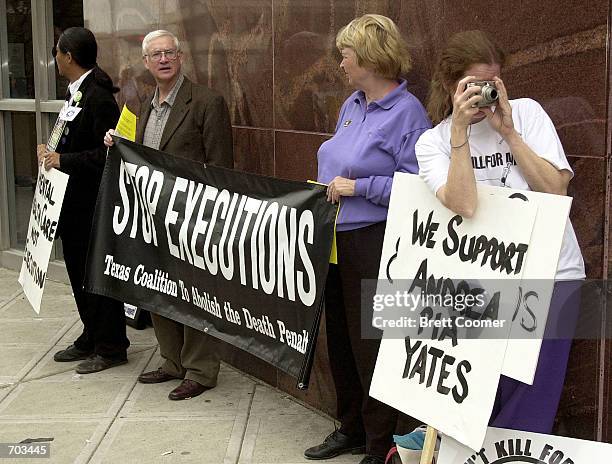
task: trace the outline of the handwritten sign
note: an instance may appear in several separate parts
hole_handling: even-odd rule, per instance
[[[548,194],[530,191],[524,191],[483,185],[478,187],[480,192],[503,197],[513,197],[518,201],[524,201],[534,204],[538,207],[531,238],[529,252],[526,256],[520,292],[521,296],[517,309],[516,320],[512,327],[503,367],[502,374],[527,384],[532,384],[537,366],[542,339],[546,325],[548,314],[560,252],[564,236],[572,232],[568,219],[572,201],[571,197]]]
[[[484,439],[504,361],[511,323],[537,209],[535,205],[479,192],[477,213],[470,219],[463,218],[444,207],[418,176],[396,172],[394,181],[380,266],[376,302],[383,295],[394,308],[391,312],[374,304],[374,324],[382,312],[384,336],[379,351],[370,391],[371,396],[437,429],[474,449],[479,448]],[[397,291],[389,292],[386,282],[407,281],[406,298],[393,302],[388,296],[397,296]],[[402,335],[388,327],[404,324]],[[403,317],[384,317],[399,312]],[[472,301],[466,304],[469,295]]]
[[[47,171],[43,168],[39,168],[38,178],[32,205],[22,265],[18,280],[23,288],[25,295],[35,311],[39,313],[51,251],[55,237],[65,192],[69,176],[55,169]]]

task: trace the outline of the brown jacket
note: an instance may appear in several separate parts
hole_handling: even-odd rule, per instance
[[[186,77],[178,92],[163,132],[159,149],[170,154],[221,167],[233,168],[233,151],[231,122],[227,105],[223,97],[207,87],[193,83]],[[137,124],[136,141],[142,144],[145,130],[151,110],[152,95],[145,101]]]

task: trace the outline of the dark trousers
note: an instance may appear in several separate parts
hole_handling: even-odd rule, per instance
[[[380,340],[361,338],[361,279],[377,279],[386,222],[379,223],[368,227],[337,233],[338,266],[330,266],[325,292],[325,307],[328,348],[331,369],[335,384],[337,397],[337,412],[341,425],[340,431],[355,438],[365,437],[366,453],[377,456],[385,456],[392,445],[392,436],[395,430],[398,417],[398,411],[368,396],[379,347]],[[371,307],[368,316],[371,322]]]
[[[72,224],[65,224],[61,231],[60,236],[62,240],[64,259],[79,314],[84,326],[82,333],[73,344],[81,350],[91,351],[104,357],[125,359],[129,341],[126,335],[126,327],[123,304],[117,300],[83,291],[83,286],[86,270],[86,261],[91,229],[91,221],[86,217],[81,216]]]
[[[551,300],[550,309],[533,384],[528,385],[502,375],[499,384],[495,403],[490,421],[490,426],[547,434],[552,433],[553,426],[562,392],[572,342],[571,338],[578,319],[580,305],[582,281],[558,281],[555,285]]]

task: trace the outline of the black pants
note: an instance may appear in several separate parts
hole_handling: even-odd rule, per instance
[[[117,300],[83,291],[83,286],[86,270],[86,261],[90,237],[92,220],[86,215],[78,215],[79,221],[74,221],[70,224],[64,224],[60,233],[66,267],[81,320],[84,326],[83,332],[73,344],[81,350],[87,350],[108,358],[125,359],[129,341],[126,335],[126,327],[123,304]]]
[[[368,394],[379,348],[380,340],[361,338],[361,279],[377,279],[386,222],[374,225],[356,230],[337,233],[338,265],[331,265],[328,276],[325,293],[327,339],[330,364],[335,384],[337,397],[338,418],[341,422],[341,432],[356,438],[365,437],[366,449],[367,454],[384,457],[392,445],[392,436],[396,428],[398,414],[396,410],[372,398]]]

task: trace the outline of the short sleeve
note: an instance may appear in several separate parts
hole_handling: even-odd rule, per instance
[[[439,127],[424,132],[417,142],[415,148],[416,156],[419,167],[419,175],[426,183],[435,195],[439,189],[446,184],[450,165],[450,147],[444,144],[439,134]]]
[[[539,156],[549,162],[559,170],[566,170],[574,174],[568,161],[554,125],[551,119],[538,102],[530,99],[520,99],[516,108],[517,109],[521,135],[526,144]]]

